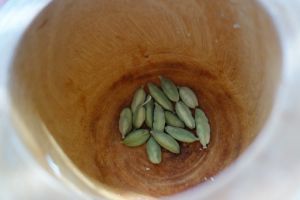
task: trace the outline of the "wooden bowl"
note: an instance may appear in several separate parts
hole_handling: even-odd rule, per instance
[[[60,158],[52,146],[47,146],[50,134],[68,157],[92,183],[96,185],[102,195],[117,194],[127,199],[139,197],[158,197],[177,193],[200,184],[229,166],[243,152],[259,133],[270,113],[279,78],[281,62],[281,54],[276,33],[268,16],[262,8],[253,1],[247,1],[189,0],[155,1],[151,0],[131,1],[104,0],[100,1],[74,1],[53,1],[36,19],[29,28],[21,41],[11,74],[11,89],[16,111],[32,137],[36,139],[39,148],[53,155],[53,160],[61,164]],[[169,77],[177,84],[189,86],[197,93],[201,106],[207,114],[211,125],[211,142],[207,150],[202,150],[200,142],[182,146],[182,154],[176,155],[164,151],[161,165],[149,164],[144,146],[132,149],[120,144],[121,138],[118,129],[118,119],[120,111],[124,106],[129,105],[135,89],[149,82],[158,82],[158,75]],[[67,172],[60,175],[73,182],[67,171],[67,165],[57,164]],[[37,124],[42,124],[48,132],[38,131]]]

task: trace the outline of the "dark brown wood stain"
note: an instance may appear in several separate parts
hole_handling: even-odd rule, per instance
[[[235,141],[240,137],[237,131],[239,131],[238,124],[234,121],[234,128],[231,128],[233,122],[229,119],[223,118],[229,114],[240,119],[244,117],[240,112],[233,98],[229,95],[231,91],[226,90],[222,86],[222,81],[210,72],[189,64],[172,62],[162,62],[164,63],[151,64],[128,71],[112,84],[99,98],[99,103],[94,111],[93,118],[90,122],[90,133],[95,136],[96,154],[95,161],[102,175],[98,177],[99,181],[122,191],[125,187],[138,193],[146,193],[156,196],[171,194],[175,191],[183,190],[187,187],[193,186],[203,181],[205,177],[209,177],[214,175],[226,166],[218,164],[220,162],[236,159]],[[130,106],[130,101],[135,90],[143,84],[147,90],[146,84],[149,82],[159,83],[158,75],[163,75],[171,79],[179,85],[185,85],[190,87],[197,92],[201,106],[206,111],[210,121],[212,133],[212,139],[207,150],[203,150],[200,143],[185,144],[181,145],[181,153],[178,155],[163,151],[163,160],[162,164],[155,166],[149,163],[145,154],[145,146],[134,149],[126,147],[119,142],[121,140],[118,128],[118,120],[121,109],[126,106]],[[226,136],[233,133],[234,138]],[[115,174],[108,178],[107,174]],[[109,110],[110,116],[105,110]],[[112,101],[112,99],[119,99],[116,101]],[[144,170],[149,167],[149,171]],[[106,151],[107,147],[111,150]],[[102,153],[105,151],[110,153]],[[124,168],[129,169],[124,171]]]

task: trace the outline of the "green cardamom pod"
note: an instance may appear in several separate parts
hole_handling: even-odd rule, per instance
[[[168,110],[173,111],[173,107],[172,103],[163,92],[162,90],[158,88],[155,84],[151,83],[148,83],[148,88],[151,95],[164,109]]]
[[[195,117],[197,112],[197,116],[200,121],[201,118],[201,121],[208,122],[208,118],[207,118],[205,113],[204,112],[204,111],[199,108],[196,108],[195,113]]]
[[[147,153],[149,161],[154,164],[158,164],[160,163],[162,158],[161,153],[162,155],[161,150],[161,148],[159,144],[157,143],[153,137],[150,137],[150,138],[147,143]]]
[[[196,95],[195,94],[190,88],[186,87],[180,87],[179,90],[180,97],[185,104],[189,107],[193,109],[197,107],[198,105],[198,100]]]
[[[147,126],[150,128],[152,128],[153,120],[154,104],[153,100],[151,98],[150,101],[145,105],[146,113],[146,117],[145,121]],[[148,95],[148,96],[152,97],[149,95]],[[148,97],[147,98],[148,100]]]
[[[205,114],[201,109],[197,108],[195,111],[195,116],[196,128],[196,132],[199,138],[201,145],[202,143],[203,148],[207,148],[207,144],[209,144],[210,140],[210,126],[207,118]]]
[[[146,96],[146,94],[143,88],[138,88],[140,89],[136,90],[131,104],[131,109],[133,113],[135,112],[138,107],[144,103]]]
[[[130,109],[131,108],[125,108],[121,111],[119,121],[119,130],[121,133],[123,139],[126,135],[126,134],[130,132],[132,128],[132,113]]]
[[[153,130],[152,129],[151,134],[159,145],[171,152],[174,153],[179,154],[180,152],[180,147],[177,141],[169,135],[163,132]]]
[[[176,115],[169,111],[165,111],[165,113],[166,123],[171,126],[177,127],[184,128],[185,125],[184,124]]]
[[[153,123],[153,130],[160,131],[164,131],[165,123],[165,116],[164,111],[160,105],[156,103],[155,104],[154,112]]]
[[[139,130],[135,130],[127,135],[123,141],[123,145],[124,144],[130,147],[134,147],[139,146],[145,143],[148,139],[150,137],[149,130],[143,129],[137,129]]]
[[[161,84],[161,86],[163,90],[163,91],[166,95],[171,101],[175,102],[179,101],[179,95],[178,90],[174,83],[171,80],[161,76],[159,76]]]
[[[175,139],[182,142],[191,143],[199,140],[194,134],[189,131],[185,129],[176,127],[168,126],[165,129],[165,131]]]
[[[177,102],[175,106],[176,112],[178,116],[184,123],[188,128],[193,129],[195,128],[195,121],[190,110],[183,102],[179,101],[180,102]]]
[[[145,120],[145,108],[143,106],[139,106],[133,114],[133,126],[136,128],[140,128],[143,124]]]

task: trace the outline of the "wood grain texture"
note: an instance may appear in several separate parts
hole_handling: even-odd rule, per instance
[[[280,55],[277,37],[270,21],[261,8],[253,2],[244,0],[237,3],[213,0],[161,1],[146,0],[138,1],[91,1],[55,1],[46,8],[29,28],[24,36],[17,55],[12,73],[12,88],[15,104],[24,116],[29,112],[36,112],[39,119],[43,121],[63,150],[82,172],[93,180],[109,187],[115,192],[129,198],[134,194],[141,194],[155,197],[174,194],[204,182],[206,178],[216,175],[236,159],[254,139],[263,125],[272,107],[272,98],[275,91],[280,69]],[[133,149],[120,144],[121,136],[118,130],[118,119],[120,111],[124,106],[129,105],[134,92],[140,85],[145,85],[148,81],[159,83],[158,75],[164,75],[179,85],[185,85],[192,88],[198,95],[200,106],[207,113],[211,126],[211,142],[207,150],[202,150],[199,142],[181,146],[182,152],[179,156],[163,151],[163,162],[159,165],[152,165],[147,159],[145,146]],[[32,130],[32,134],[38,138],[38,134]],[[26,104],[26,109],[21,107]]]

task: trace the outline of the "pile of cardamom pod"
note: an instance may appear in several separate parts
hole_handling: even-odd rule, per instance
[[[156,85],[152,83],[147,83],[149,94],[146,98],[146,93],[142,86],[135,93],[131,104],[131,108],[127,107],[122,110],[120,114],[119,125],[119,129],[121,133],[124,144],[130,147],[136,147],[142,145],[147,142],[147,153],[149,161],[155,164],[159,164],[162,160],[161,151],[161,146],[172,153],[179,154],[180,152],[180,146],[178,142],[192,143],[199,140],[202,145],[205,149],[210,140],[210,126],[207,118],[205,114],[198,106],[198,100],[196,95],[189,87],[177,87],[170,79],[160,76],[161,89]],[[193,132],[196,128],[196,137]]]

